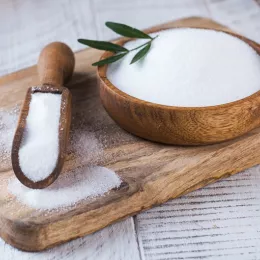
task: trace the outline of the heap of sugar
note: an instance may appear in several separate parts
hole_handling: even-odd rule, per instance
[[[61,105],[61,95],[49,93],[33,93],[31,98],[28,115],[26,120],[26,124],[21,145],[19,152],[19,164],[24,175],[31,180],[35,182],[43,180],[51,174],[55,167],[57,162],[59,151],[59,124]]]
[[[196,29],[181,28],[177,29],[167,30],[152,34],[152,36],[159,35],[153,42],[150,50],[144,59],[130,65],[131,60],[138,50],[132,52],[124,57],[123,59],[109,65],[107,73],[108,79],[119,89],[128,94],[137,98],[159,104],[173,106],[199,107],[223,104],[244,98],[256,92],[260,89],[260,58],[253,48],[241,40],[226,33],[203,29]],[[139,39],[125,44],[125,48],[132,49],[142,44],[147,40]]]
[[[45,189],[37,190],[30,189],[24,186],[15,178],[11,179],[8,185],[9,192],[16,196],[17,200],[26,205],[39,210],[48,210],[70,206],[72,206],[82,200],[104,195],[107,192],[112,189],[120,186],[121,180],[116,173],[104,167],[93,166],[91,167],[81,168],[77,170],[63,174],[50,186]]]

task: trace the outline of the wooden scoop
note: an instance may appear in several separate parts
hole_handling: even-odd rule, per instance
[[[41,86],[37,87],[32,87],[28,89],[20,114],[17,127],[13,141],[11,158],[14,172],[19,181],[28,187],[35,189],[41,189],[48,186],[56,180],[62,169],[64,163],[69,135],[71,119],[71,95],[69,90],[63,86],[71,77],[74,69],[75,61],[73,51],[66,45],[59,42],[55,42],[46,46],[41,53],[38,62],[38,72]],[[61,94],[61,105],[59,125],[59,134],[58,138],[59,146],[59,150],[58,157],[55,169],[51,172],[49,176],[43,180],[36,182],[34,182],[25,176],[20,167],[19,160],[19,151],[22,140],[31,99],[31,94],[36,93],[36,92],[47,93]]]

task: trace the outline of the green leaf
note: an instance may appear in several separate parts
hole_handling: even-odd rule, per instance
[[[147,45],[138,52],[136,54],[133,58],[130,64],[132,64],[144,57],[148,52],[151,46],[151,42],[150,41]]]
[[[105,59],[99,61],[92,64],[92,66],[101,66],[103,65],[112,63],[124,57],[127,53],[125,53],[121,54],[115,55]]]
[[[110,42],[100,41],[91,40],[83,39],[78,39],[78,42],[88,46],[96,49],[109,51],[117,53],[120,52],[127,52],[129,51],[125,48],[121,46]]]
[[[106,22],[106,26],[118,34],[119,34],[126,37],[135,38],[142,38],[151,39],[153,38],[143,32],[137,29],[124,24],[117,23],[111,22]]]

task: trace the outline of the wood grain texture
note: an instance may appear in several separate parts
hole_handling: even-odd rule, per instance
[[[160,105],[145,101],[131,96],[120,90],[109,81],[106,74],[108,65],[98,67],[98,71],[100,88],[100,96],[103,104],[106,110],[113,119],[124,129],[138,136],[149,140],[168,144],[187,145],[201,145],[217,143],[235,138],[244,134],[260,125],[260,91],[246,98],[237,101],[222,105],[206,107],[179,107]],[[230,32],[218,30],[243,40],[250,46],[260,55],[260,45],[246,38]],[[101,58],[104,59],[112,56],[112,52],[105,52]],[[122,45],[129,41],[127,39],[116,43]],[[158,30],[149,30],[150,33],[158,32]]]
[[[86,50],[76,54],[76,71],[73,81],[68,85],[72,85],[74,114],[80,113],[93,128],[96,136],[103,142],[105,155],[101,164],[117,172],[126,184],[121,189],[109,192],[107,196],[81,202],[74,207],[61,212],[53,212],[49,215],[23,206],[18,202],[6,191],[6,183],[12,174],[11,170],[1,170],[0,210],[0,234],[4,240],[21,249],[34,251],[43,249],[95,231],[123,218],[164,202],[170,199],[184,194],[259,163],[259,153],[260,134],[259,129],[251,131],[248,135],[236,140],[216,145],[201,147],[177,147],[155,144],[130,136],[116,125],[109,117],[101,106],[96,85],[95,70],[90,64],[98,58],[100,52],[96,50]],[[0,78],[1,107],[7,107],[13,104],[20,103],[29,82],[38,85],[36,67],[25,70]],[[191,18],[163,25],[167,27],[171,25],[187,26],[191,24],[195,25],[215,26],[213,22],[207,19]],[[69,157],[64,166],[64,170],[72,169],[78,166],[77,158]],[[87,165],[89,160],[86,156],[80,165]],[[74,117],[77,121],[84,118]]]
[[[39,76],[40,84],[43,85],[50,85],[57,88],[62,86],[69,81],[73,73],[75,65],[75,60],[74,55],[71,49],[66,44],[59,42],[53,42],[44,47],[40,54],[37,67]]]
[[[68,82],[74,72],[75,60],[73,52],[65,43],[55,42],[49,44],[41,51],[37,67],[38,69],[39,80],[41,85],[38,87],[32,87],[28,89],[22,106],[13,141],[11,158],[12,160],[12,165],[14,173],[21,183],[30,188],[35,189],[42,189],[47,187],[53,183],[58,177],[63,167],[66,155],[70,129],[71,119],[71,94],[69,90],[62,85]],[[55,168],[53,170],[45,179],[35,182],[29,179],[23,172],[20,166],[19,156],[19,152],[22,142],[24,133],[26,129],[26,121],[30,108],[31,96],[35,93],[51,93],[61,95],[61,103],[59,125],[59,146],[58,157]]]
[[[91,259],[96,260],[141,260],[139,254],[137,242],[134,231],[134,224],[132,218],[127,219],[127,220],[117,223],[95,233],[72,241],[66,244],[41,252],[34,253],[28,252],[23,252],[14,248],[7,244],[2,240],[0,240],[1,256],[1,260],[13,260],[11,259],[20,260],[87,260]]]
[[[260,185],[259,170],[259,166],[233,176],[177,199],[138,215],[136,221],[140,246],[143,250],[143,259],[156,260],[164,260],[169,259],[176,260],[183,259],[235,260],[248,260],[259,259],[260,223],[260,195],[259,191]]]

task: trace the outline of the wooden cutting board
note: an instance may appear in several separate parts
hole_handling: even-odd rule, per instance
[[[215,145],[199,147],[180,147],[163,145],[150,142],[132,136],[117,126],[107,114],[100,103],[96,81],[95,67],[90,66],[92,62],[97,61],[102,52],[92,49],[87,49],[76,53],[76,65],[75,74],[70,85],[72,87],[74,123],[83,119],[93,131],[104,147],[104,154],[98,163],[115,171],[125,183],[117,190],[113,190],[103,197],[82,201],[73,207],[60,211],[45,212],[32,209],[19,203],[7,190],[7,181],[13,174],[11,169],[0,165],[0,236],[8,243],[20,249],[30,251],[39,251],[67,241],[96,231],[112,223],[192,191],[260,163],[260,129],[253,130],[248,134],[235,140]],[[38,84],[36,66],[0,78],[0,109],[6,109],[22,102],[27,88]],[[171,22],[158,27],[165,28],[171,26],[199,26],[211,28],[225,28],[209,19],[194,17]],[[83,160],[77,160],[77,156],[69,154],[64,167],[64,171],[88,164],[88,156]]]

